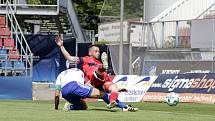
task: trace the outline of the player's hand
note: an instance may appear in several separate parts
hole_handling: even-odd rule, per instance
[[[61,36],[57,36],[55,39],[56,44],[59,46],[63,46],[63,40],[59,37]]]
[[[120,91],[118,92],[127,92],[128,90],[124,88],[122,88],[118,90]]]
[[[103,67],[106,71],[108,68],[108,56],[106,52],[103,52],[101,56],[102,63],[103,65]]]

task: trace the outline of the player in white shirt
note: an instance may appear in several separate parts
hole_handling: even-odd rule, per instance
[[[102,91],[100,91],[97,89],[88,84],[84,84],[84,73],[79,69],[75,68],[71,68],[61,72],[58,76],[56,81],[55,84],[56,89],[55,90],[55,109],[57,110],[59,105],[59,101],[60,91],[62,95],[62,96],[65,100],[69,102],[70,103],[65,103],[64,108],[64,110],[86,110],[87,108],[86,102],[83,100],[84,98],[97,97],[101,96],[103,100],[108,104],[110,103],[109,100],[110,100],[109,95],[109,94]],[[138,109],[139,108],[134,108],[129,105],[127,105],[118,100],[117,101],[117,107],[119,107],[124,111],[137,111]],[[71,63],[66,63],[67,68],[70,68],[71,65],[68,65]]]
[[[56,88],[55,93],[55,107],[56,111],[58,109],[60,92],[61,92],[63,98],[73,105],[67,105],[68,110],[86,110],[87,108],[87,106],[83,98],[93,97],[97,97],[100,95],[104,95],[99,90],[89,85],[84,85],[84,74],[81,70],[76,68],[71,68],[73,69],[68,69],[60,73],[57,78],[55,85]]]

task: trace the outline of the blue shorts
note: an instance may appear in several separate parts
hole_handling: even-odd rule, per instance
[[[85,98],[90,97],[90,96],[92,92],[93,87],[87,86],[86,86],[75,81],[73,81],[67,84],[61,89],[62,97],[68,101],[69,102],[73,104],[77,104],[79,103],[81,99]]]

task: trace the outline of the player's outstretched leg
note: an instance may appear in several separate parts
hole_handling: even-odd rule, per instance
[[[138,108],[133,107],[130,105],[128,105],[122,102],[117,99],[116,102],[116,106],[122,109],[122,111],[127,112],[127,111],[132,112],[138,111]],[[103,96],[103,100],[108,104],[110,103],[109,99],[109,95],[107,93]]]

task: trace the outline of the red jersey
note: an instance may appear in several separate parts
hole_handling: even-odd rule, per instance
[[[99,66],[102,66],[102,63],[97,59],[93,57],[87,56],[83,57],[80,57],[79,60],[78,64],[80,64],[85,75],[85,79],[86,77],[85,81],[90,80],[91,84],[91,85],[95,86],[95,87],[100,89],[103,88],[104,83],[108,82],[112,82],[112,80],[111,80],[106,72],[103,72],[103,75],[104,81],[101,81],[95,77],[93,73],[94,73],[95,70],[99,68]]]

